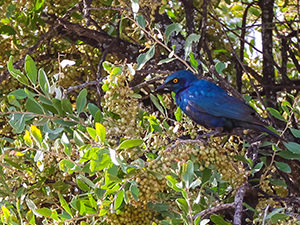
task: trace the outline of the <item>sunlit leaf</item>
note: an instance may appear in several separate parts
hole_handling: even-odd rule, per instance
[[[15,69],[13,66],[13,58],[11,55],[7,64],[8,69],[10,74],[14,77],[20,82],[23,84],[28,85],[29,83],[27,78],[19,69]]]
[[[126,140],[121,143],[118,148],[119,149],[127,149],[139,146],[140,145],[144,142],[142,139],[133,139],[129,140]]]
[[[96,133],[102,142],[104,142],[106,137],[106,129],[102,124],[98,123],[95,124],[96,132]]]
[[[36,127],[38,126],[32,125],[31,124],[30,130],[31,134],[36,142],[40,145],[43,139],[41,132],[39,128]]]
[[[120,207],[123,202],[124,198],[124,190],[120,190],[118,193],[116,198],[114,202],[114,209],[116,210]]]

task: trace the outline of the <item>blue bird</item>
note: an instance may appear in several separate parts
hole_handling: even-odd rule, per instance
[[[192,72],[185,70],[174,72],[174,73],[167,77],[164,83],[156,89],[159,90],[171,91],[175,92],[175,99],[177,104],[185,114],[198,124],[199,124],[207,128],[213,128],[217,129],[217,133],[223,131],[231,131],[235,128],[251,129],[266,133],[273,136],[280,138],[279,136],[267,128],[265,126],[257,117],[254,109],[239,99],[229,95],[229,94],[215,84],[209,81],[197,79],[197,78]]]

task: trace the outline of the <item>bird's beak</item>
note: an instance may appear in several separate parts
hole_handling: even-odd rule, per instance
[[[158,86],[155,91],[156,92],[164,93],[165,92],[170,92],[171,91],[170,87],[171,86],[167,84],[163,84],[159,86]]]

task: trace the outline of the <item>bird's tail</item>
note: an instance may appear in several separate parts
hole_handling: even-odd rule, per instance
[[[255,123],[251,124],[246,122],[241,121],[238,121],[237,125],[240,127],[248,129],[258,130],[256,131],[264,132],[272,136],[282,140],[283,138],[281,137],[277,134],[266,127],[262,125],[258,124],[253,124]]]

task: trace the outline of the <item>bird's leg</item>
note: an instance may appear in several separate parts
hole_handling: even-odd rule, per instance
[[[221,127],[216,128],[214,131],[207,133],[205,133],[197,136],[196,139],[200,139],[209,137],[213,135],[221,134],[223,132],[223,128]]]

